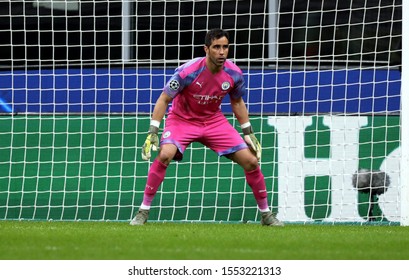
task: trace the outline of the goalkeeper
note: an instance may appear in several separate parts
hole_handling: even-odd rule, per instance
[[[172,160],[181,161],[186,148],[193,142],[199,142],[213,150],[220,156],[224,156],[240,165],[244,170],[246,181],[251,188],[261,214],[261,224],[269,226],[280,226],[284,224],[276,218],[276,214],[271,212],[268,205],[265,180],[258,163],[261,156],[261,146],[254,134],[250,123],[247,109],[242,97],[246,92],[243,75],[239,67],[227,59],[229,48],[229,35],[225,30],[213,29],[206,34],[204,49],[206,56],[193,59],[177,68],[165,87],[155,104],[147,137],[142,149],[142,157],[145,161],[151,158],[151,150],[155,151],[160,148],[159,153],[151,165],[148,174],[142,203],[130,225],[142,225],[147,222],[151,204],[159,187],[165,178],[166,169]],[[232,110],[240,125],[244,136],[244,140],[223,114],[220,108],[222,100],[229,93]],[[160,142],[158,135],[159,127],[170,103],[172,104],[168,114]]]

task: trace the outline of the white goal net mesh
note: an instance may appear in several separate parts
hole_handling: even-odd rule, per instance
[[[154,104],[164,85],[178,65],[194,57],[203,56],[204,35],[211,28],[225,28],[231,36],[230,57],[244,72],[248,90],[245,100],[251,116],[251,121],[263,148],[261,167],[266,179],[270,207],[286,222],[365,222],[399,223],[401,217],[400,158],[401,137],[400,104],[402,43],[402,1],[387,0],[303,1],[258,0],[238,1],[185,0],[153,1],[119,1],[40,0],[36,1],[1,1],[0,7],[0,219],[109,220],[129,220],[141,203],[149,165],[140,155]],[[164,221],[228,221],[235,222],[258,221],[259,215],[251,190],[246,184],[242,169],[197,143],[189,147],[181,163],[172,163],[153,203],[150,219]],[[235,127],[239,128],[226,99],[221,108]]]

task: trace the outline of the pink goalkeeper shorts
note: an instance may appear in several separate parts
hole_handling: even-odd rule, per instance
[[[181,118],[173,114],[166,119],[166,124],[161,139],[160,145],[167,144],[174,144],[178,150],[173,160],[182,160],[184,151],[193,142],[198,142],[214,151],[220,156],[224,156],[248,147],[244,140],[238,132],[228,121],[223,115],[210,123],[202,122],[187,121]]]

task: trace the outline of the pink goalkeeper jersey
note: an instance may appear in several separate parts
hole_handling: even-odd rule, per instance
[[[222,116],[220,106],[223,98],[228,94],[234,99],[242,97],[245,93],[245,85],[243,75],[241,69],[229,60],[225,61],[223,70],[215,74],[211,73],[206,66],[206,57],[198,57],[182,65],[176,69],[174,74],[165,86],[163,91],[173,98],[172,105],[169,111],[169,115],[175,114],[181,118],[194,121],[210,121],[215,118]]]

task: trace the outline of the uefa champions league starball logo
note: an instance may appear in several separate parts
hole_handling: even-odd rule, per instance
[[[180,85],[178,81],[177,80],[174,80],[170,81],[169,85],[170,89],[174,90],[174,91],[178,90]]]

